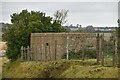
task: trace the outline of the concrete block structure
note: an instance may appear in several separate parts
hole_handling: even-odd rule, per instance
[[[75,51],[75,52],[79,51],[83,49],[82,47],[84,46],[88,46],[92,49],[95,49],[96,47],[96,33],[31,33],[30,46],[31,50],[32,49],[35,61],[36,60],[44,61],[48,60],[46,61],[51,60],[57,60],[61,59],[64,54],[69,52],[70,51]]]

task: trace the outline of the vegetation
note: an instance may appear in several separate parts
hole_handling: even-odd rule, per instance
[[[112,57],[113,49],[113,45],[112,41],[104,41],[104,56],[111,58]]]
[[[96,51],[94,50],[85,50],[84,53],[85,58],[94,59],[96,58]],[[82,51],[77,52],[71,51],[69,53],[69,59],[82,59]],[[63,59],[66,59],[66,52],[63,56]]]
[[[21,10],[23,11],[19,13],[15,13],[11,15],[11,20],[12,24],[7,27],[2,29],[4,33],[2,36],[3,40],[6,41],[7,41],[7,45],[8,47],[6,53],[7,57],[11,60],[16,60],[19,56],[20,58],[20,50],[21,46],[24,46],[25,47],[30,45],[30,34],[33,33],[50,32],[64,32],[66,31],[62,25],[63,20],[65,20],[67,13],[66,11],[65,14],[66,15],[59,15],[61,16],[57,15],[59,16],[55,15],[58,17],[59,17],[61,18],[57,18],[53,19],[53,17],[47,16],[46,17],[45,13],[37,11],[36,12],[34,11],[29,12],[26,10]],[[60,12],[59,10],[59,14],[64,14],[64,11]]]
[[[65,20],[68,15],[68,10],[57,10],[54,14],[54,21],[60,24],[64,24],[68,21],[66,20]]]
[[[99,65],[96,65],[95,62],[96,62],[95,59],[87,59],[83,61],[81,60],[60,60],[56,61],[42,62],[36,62],[32,61],[26,62],[22,62],[19,60],[13,62],[7,63],[7,64],[3,66],[3,78],[117,78],[118,76],[118,69],[117,67],[115,68],[109,66],[109,64],[111,61],[106,63],[104,67]]]

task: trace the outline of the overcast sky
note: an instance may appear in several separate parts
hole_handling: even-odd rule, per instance
[[[0,22],[10,23],[10,15],[14,13],[20,12],[21,10],[26,9],[29,11],[33,10],[36,11],[40,11],[44,12],[48,15],[53,16],[54,12],[57,10],[66,9],[64,10],[69,10],[68,16],[67,20],[69,21],[65,24],[68,25],[72,24],[74,25],[79,24],[85,27],[89,25],[92,25],[96,27],[100,27],[111,26],[109,27],[117,26],[118,12],[118,2],[2,2],[2,18],[0,18]],[[1,2],[0,4],[1,6]]]

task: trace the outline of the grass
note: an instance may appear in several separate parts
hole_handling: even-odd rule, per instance
[[[76,66],[72,66],[64,72],[64,73],[60,75],[61,77],[70,78],[117,78],[118,76],[117,71],[118,71],[116,67],[116,69],[114,68],[101,67],[95,66],[84,66],[74,65]]]
[[[116,67],[114,68],[109,66],[108,68],[107,65],[104,67],[100,65],[96,65],[94,59],[88,59],[84,61],[80,60],[60,60],[56,61],[40,62],[31,61],[27,62],[23,62],[20,60],[18,60],[14,62],[10,62],[4,65],[3,66],[3,78],[117,78],[118,76],[118,68]]]

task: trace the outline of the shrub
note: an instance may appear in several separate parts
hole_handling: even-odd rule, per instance
[[[82,51],[74,52],[75,51],[70,51],[69,54],[69,59],[81,59],[82,57]],[[85,50],[84,53],[85,58],[90,58],[91,59],[96,58],[96,51],[94,50]],[[65,59],[66,58],[66,54],[65,52],[62,58]]]

